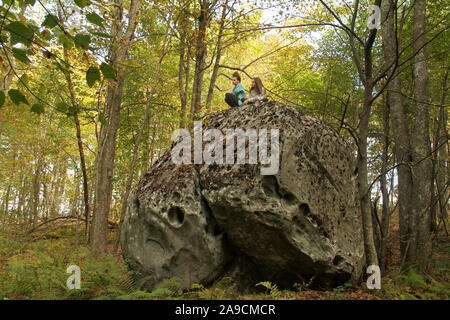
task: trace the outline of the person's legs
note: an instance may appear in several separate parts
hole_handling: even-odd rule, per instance
[[[227,93],[225,96],[225,102],[231,107],[238,107],[239,105],[237,97],[233,94],[231,93]]]

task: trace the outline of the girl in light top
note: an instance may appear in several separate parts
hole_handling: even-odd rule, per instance
[[[249,93],[249,98],[243,102],[245,103],[243,104],[253,104],[258,105],[265,100],[267,100],[266,95],[266,91],[264,87],[260,78],[257,77],[252,80],[252,86]]]

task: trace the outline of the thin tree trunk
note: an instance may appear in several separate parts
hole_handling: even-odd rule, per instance
[[[83,191],[84,211],[84,215],[86,220],[85,225],[85,234],[87,238],[89,227],[89,198],[88,179],[87,174],[85,157],[83,144],[81,136],[81,128],[79,119],[77,111],[73,114],[76,127],[76,134],[82,174],[83,180]],[[70,95],[71,102],[74,109],[78,110],[78,104],[76,100],[75,92],[71,76],[69,72],[64,72],[65,77],[67,82]],[[58,14],[61,26],[64,26],[64,17],[62,14],[60,5],[58,2]],[[65,62],[69,64],[69,58],[68,51],[65,46],[63,50]]]
[[[148,118],[153,96],[156,89],[159,78],[162,63],[164,58],[167,53],[168,44],[169,40],[169,25],[166,29],[166,31],[161,53],[158,63],[156,71],[151,83],[154,84],[147,96],[147,100],[145,112],[141,124],[134,146],[132,163],[130,169],[128,176],[124,195],[122,200],[122,204],[119,224],[118,231],[118,235],[115,243],[114,252],[118,252],[117,251],[120,241],[120,232],[122,224],[126,214],[127,208],[128,198],[130,193],[134,175],[137,159],[139,148]]]
[[[144,127],[144,131],[143,136],[144,134],[144,147],[145,149],[143,153],[143,157],[142,161],[143,165],[141,165],[141,171],[142,171],[138,179],[142,179],[140,178],[148,171],[149,165],[149,150],[150,130],[150,117],[146,122]]]
[[[401,89],[402,91],[401,77],[397,67],[398,59],[398,53],[401,49],[401,39],[397,39],[397,32],[395,26],[395,20],[396,10],[391,0],[382,2],[382,21],[384,21],[382,28],[382,43],[385,63],[385,67],[392,66],[389,71],[392,77],[386,88],[388,92],[387,98],[387,102],[390,108],[390,113],[393,131],[395,146],[394,152],[399,166],[397,167],[398,181],[398,200],[399,222],[399,234],[401,253],[403,257],[406,253],[406,248],[409,236],[411,232],[409,220],[411,209],[411,194],[412,178],[410,166],[411,162],[410,145],[406,116],[402,100]]]
[[[106,94],[105,110],[105,114],[107,121],[106,125],[101,125],[98,149],[96,173],[96,191],[94,213],[92,223],[92,228],[91,239],[93,252],[98,253],[105,253],[107,244],[108,220],[111,205],[112,193],[112,183],[116,145],[117,130],[119,126],[120,108],[122,100],[125,75],[125,70],[120,64],[126,57],[137,23],[137,15],[140,5],[140,0],[132,0],[130,6],[128,17],[128,26],[124,33],[122,29],[123,0],[115,0],[115,5],[113,12],[112,42],[109,53],[109,59],[117,74],[115,81],[109,81]]]
[[[183,9],[180,26],[181,25],[180,37],[179,66],[178,80],[180,99],[181,110],[180,117],[180,128],[185,128],[187,101],[187,88],[189,76],[189,62],[190,56],[189,51],[187,38],[188,28],[188,16],[187,9]],[[188,50],[187,57],[186,54],[186,48]],[[184,84],[184,75],[186,76],[185,82]]]
[[[54,210],[55,206],[55,201],[57,186],[58,188],[57,184],[59,177],[59,166],[61,162],[58,156],[56,158],[53,164],[53,168],[51,173],[50,190],[49,200],[48,209],[48,213],[49,217],[52,217],[53,215]]]
[[[49,202],[48,187],[46,183],[45,182],[46,179],[45,178],[43,184],[42,182],[43,188],[43,192],[42,211],[42,220],[45,221],[48,219],[49,211]]]
[[[158,131],[160,123],[160,117],[154,124],[152,132],[152,139],[150,147],[150,165],[153,165],[154,159],[155,159],[154,154],[155,144],[156,142],[156,138]]]
[[[23,174],[20,180],[21,181],[20,188],[18,204],[17,210],[18,214],[21,213],[23,219],[24,215],[24,205],[25,199],[26,193],[25,195],[26,183],[26,179],[24,174]]]
[[[39,146],[38,149],[36,153],[37,160],[36,160],[34,176],[33,183],[33,199],[32,214],[30,217],[30,223],[32,224],[36,222],[38,217],[38,213],[40,202],[40,177],[42,164],[41,149]]]
[[[79,150],[80,161],[83,180],[83,191],[84,211],[84,215],[86,220],[85,225],[85,234],[87,238],[89,227],[89,197],[88,180],[85,157],[84,153],[82,140],[81,135],[81,129],[77,111],[74,114],[74,118],[76,126],[78,150]],[[76,102],[75,101],[74,97],[71,93],[72,99],[72,103]],[[73,88],[71,90],[73,93]]]
[[[383,146],[382,159],[380,183],[380,188],[382,196],[382,213],[381,232],[380,255],[379,254],[380,266],[381,271],[384,275],[386,268],[386,248],[389,226],[389,220],[390,216],[389,207],[389,197],[387,189],[387,185],[386,172],[388,166],[389,148],[389,105],[386,98],[385,103],[383,107]]]
[[[75,163],[74,174],[74,181],[75,187],[74,185],[75,190],[74,191],[74,195],[72,201],[71,211],[72,211],[71,215],[74,216],[78,216],[78,206],[79,186],[79,177],[77,173],[77,168]]]
[[[447,153],[448,139],[447,123],[448,115],[448,109],[445,105],[446,97],[448,89],[448,69],[447,69],[444,77],[443,88],[443,92],[441,101],[441,105],[439,111],[439,120],[437,134],[437,139],[436,146],[439,148],[438,153],[438,157],[436,178],[437,190],[439,202],[440,217],[439,218],[441,221],[447,218],[448,215],[447,210],[447,203],[446,203],[448,192],[445,192],[445,185],[449,178],[447,174],[448,162],[448,151]]]
[[[8,184],[7,192],[6,193],[4,203],[4,208],[3,213],[7,218],[9,211],[9,203],[11,187],[11,184]]]
[[[53,218],[59,215],[60,211],[61,198],[64,193],[65,188],[65,184],[67,177],[67,163],[63,163],[63,167],[60,170],[60,177],[57,182],[57,186],[54,199],[54,208],[52,214],[51,212],[51,217]]]
[[[431,253],[431,238],[430,234],[431,220],[430,210],[431,198],[431,172],[432,164],[430,156],[429,118],[428,101],[428,79],[427,60],[425,46],[426,41],[425,37],[426,23],[426,0],[415,0],[414,5],[414,22],[413,27],[414,49],[414,63],[413,67],[414,75],[414,97],[416,102],[415,107],[414,133],[412,141],[413,160],[416,164],[413,168],[413,201],[411,225],[413,232],[407,260],[411,265],[417,263],[420,269],[427,270]]]
[[[223,41],[223,34],[227,12],[228,4],[228,0],[224,4],[219,25],[219,29],[218,33],[216,54],[215,61],[211,78],[207,97],[206,108],[210,109],[214,91],[215,84],[217,79],[219,70],[222,53]]]
[[[193,119],[196,112],[201,104],[203,79],[204,75],[207,51],[206,34],[209,23],[210,15],[210,0],[200,0],[200,13],[198,19],[198,26],[196,44],[196,51],[195,58],[196,58],[192,96],[190,117],[191,121]]]
[[[358,175],[358,189],[360,197],[361,209],[366,257],[368,265],[378,265],[378,261],[374,238],[372,213],[370,203],[370,192],[368,184],[367,151],[367,146],[368,128],[371,109],[372,94],[373,88],[371,76],[367,76],[366,80],[363,108],[360,114],[360,118],[358,136],[358,148],[359,150],[357,159]],[[366,68],[370,65],[369,69],[371,68],[371,62],[366,61]],[[370,70],[366,70],[367,75],[371,75]]]
[[[359,114],[359,126],[357,136],[357,145],[358,149],[357,160],[357,169],[358,171],[357,178],[363,228],[364,242],[367,265],[378,265],[378,259],[374,239],[372,216],[372,212],[370,204],[370,199],[371,191],[368,184],[368,165],[367,161],[368,129],[372,105],[374,99],[372,95],[375,84],[379,77],[373,77],[373,67],[372,52],[377,33],[377,28],[371,29],[366,40],[357,39],[355,33],[356,19],[358,15],[360,0],[355,0],[353,5],[354,9],[352,16],[350,27],[346,26],[347,34],[349,38],[349,43],[353,61],[358,71],[359,79],[364,85],[364,96],[362,109]],[[328,5],[322,0],[320,0],[323,6],[343,25],[343,23]],[[364,56],[360,56],[358,48],[355,44],[356,39],[363,47]],[[382,0],[376,0],[375,5],[380,6]]]
[[[358,187],[360,196],[365,246],[366,258],[367,265],[378,265],[378,258],[374,240],[373,227],[373,221],[370,208],[370,199],[371,191],[368,186],[367,147],[368,129],[373,99],[372,94],[375,84],[373,78],[373,70],[372,51],[377,32],[374,28],[370,33],[367,40],[364,44],[364,69],[362,69],[359,61],[357,62],[360,76],[364,86],[364,94],[363,107],[359,115],[358,146],[358,155],[357,159],[358,175]],[[382,0],[377,0],[375,4],[379,6]],[[354,24],[355,18],[352,19],[352,29],[354,29]],[[356,51],[354,47],[352,50],[354,56]],[[355,55],[354,60],[358,59]]]

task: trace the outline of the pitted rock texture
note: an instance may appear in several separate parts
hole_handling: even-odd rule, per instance
[[[261,175],[261,164],[188,164],[176,165],[171,158],[171,149],[165,153],[139,183],[130,196],[128,211],[122,227],[121,242],[123,256],[129,267],[148,279],[146,287],[151,288],[159,282],[172,277],[182,278],[182,287],[188,288],[195,283],[207,285],[224,276],[232,276],[241,290],[251,289],[259,281],[270,281],[282,288],[292,288],[294,283],[309,282],[320,287],[333,287],[361,277],[364,255],[361,217],[357,194],[354,158],[350,149],[335,131],[316,119],[303,114],[296,109],[272,102],[235,108],[208,115],[202,119],[203,131],[209,128],[220,129],[225,135],[226,129],[279,129],[279,171],[274,175]]]

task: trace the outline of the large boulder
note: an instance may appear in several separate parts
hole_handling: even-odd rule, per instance
[[[333,129],[293,108],[272,102],[257,106],[253,105],[230,109],[205,116],[202,120],[203,130],[215,128],[226,134],[227,129],[254,129],[258,131],[279,129],[279,161],[274,172],[264,172],[265,164],[249,162],[250,147],[255,147],[254,141],[245,141],[246,159],[245,164],[176,164],[172,153],[180,142],[175,143],[141,180],[129,198],[129,208],[122,227],[121,243],[124,259],[141,277],[148,276],[147,287],[150,288],[162,280],[174,277],[181,278],[183,287],[187,288],[196,283],[208,284],[224,276],[232,276],[242,290],[254,287],[256,281],[270,281],[284,288],[292,288],[293,284],[305,281],[320,287],[332,287],[361,277],[364,255],[361,217],[356,187],[354,155],[344,141]],[[217,141],[212,146],[223,145],[225,159],[225,142]],[[235,153],[243,151],[237,145],[233,149]],[[272,147],[272,155],[276,154],[276,148]]]

